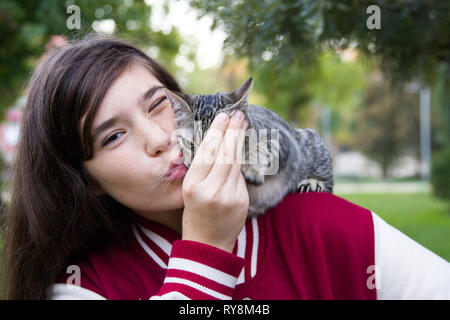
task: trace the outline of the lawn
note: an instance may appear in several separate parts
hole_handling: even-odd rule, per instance
[[[415,193],[413,194],[349,194],[337,195],[342,198],[373,211],[388,223],[395,227],[425,247],[434,252],[448,261],[450,261],[450,201],[446,201],[438,199],[427,193]]]

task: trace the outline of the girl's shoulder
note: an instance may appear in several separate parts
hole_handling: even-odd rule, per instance
[[[325,192],[317,192],[301,193],[296,192],[286,195],[284,198],[274,209],[268,210],[267,214],[282,221],[289,220],[290,223],[296,221],[304,224],[337,224],[341,225],[358,223],[362,220],[372,220],[371,211],[333,194]]]
[[[373,221],[371,211],[356,205],[337,196],[329,193],[313,193],[290,193],[274,208],[270,210],[263,216],[266,236],[265,255],[270,256],[272,264],[279,260],[280,265],[286,265],[286,270],[295,270],[290,277],[297,277],[298,287],[305,286],[310,289],[305,295],[309,297],[333,298],[342,299],[346,298],[369,299],[376,299],[376,290],[369,290],[366,284],[368,278],[367,269],[375,264],[375,249]]]
[[[311,192],[309,193],[290,193],[275,207],[267,211],[264,217],[266,227],[276,233],[281,238],[289,237],[291,240],[298,239],[302,239],[306,242],[311,241],[311,244],[318,242],[320,237],[320,242],[327,245],[346,244],[357,242],[361,244],[362,248],[373,248],[374,240],[374,229],[372,212],[368,209],[359,206],[333,194],[324,192]]]

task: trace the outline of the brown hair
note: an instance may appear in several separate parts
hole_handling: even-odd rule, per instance
[[[122,40],[111,38],[91,37],[54,50],[45,57],[34,72],[27,89],[27,99],[18,146],[11,172],[11,201],[2,218],[2,257],[0,262],[2,281],[0,287],[7,299],[45,299],[48,287],[54,283],[72,258],[98,248],[112,241],[121,241],[130,216],[128,209],[107,195],[96,197],[88,186],[96,183],[83,169],[81,162],[93,157],[91,131],[92,121],[109,87],[133,62],[145,65],[160,82],[172,91],[182,92],[176,80],[160,65],[136,47]],[[81,131],[80,119],[87,114]]]

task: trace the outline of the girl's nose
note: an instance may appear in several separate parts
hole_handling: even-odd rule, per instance
[[[170,133],[167,132],[157,124],[150,125],[147,123],[148,128],[145,128],[145,141],[146,149],[147,153],[151,156],[157,156],[164,153],[171,148],[172,143],[170,137]]]

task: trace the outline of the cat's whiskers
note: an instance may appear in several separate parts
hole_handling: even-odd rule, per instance
[[[167,173],[163,173],[157,176],[154,184],[152,188],[153,189],[154,189],[161,186],[161,184],[165,184],[168,183],[167,180]]]
[[[168,178],[163,180],[164,184],[162,188],[162,193],[164,193],[166,189],[169,185],[174,179],[169,177],[166,177]]]
[[[168,176],[168,173],[169,173],[173,170],[169,170],[169,171],[170,172],[161,174],[156,178],[155,184],[153,187],[153,189],[157,187],[160,187],[162,193],[166,191],[167,187],[169,186],[171,182],[175,180],[175,179]]]

